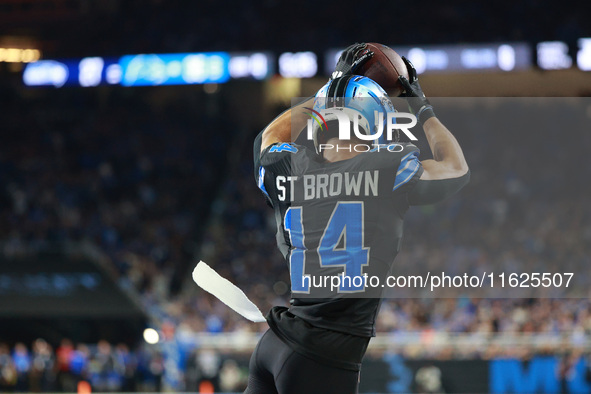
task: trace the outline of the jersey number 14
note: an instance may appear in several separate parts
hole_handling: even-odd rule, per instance
[[[364,240],[363,214],[364,210],[363,202],[338,202],[325,228],[316,251],[321,267],[342,266],[344,269],[340,276],[339,292],[356,292],[364,290],[365,284],[362,272],[363,267],[368,265],[369,255],[369,248],[363,246]],[[327,283],[321,278],[313,279],[305,271],[306,260],[305,233],[303,226],[303,207],[291,207],[286,211],[284,223],[286,230],[289,234],[292,248],[289,258],[291,286],[293,293],[310,293],[310,284]]]

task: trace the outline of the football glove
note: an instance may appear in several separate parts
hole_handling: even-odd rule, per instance
[[[370,59],[374,55],[373,51],[369,50],[365,43],[356,43],[346,48],[342,53],[332,74],[330,80],[332,80],[344,76],[354,74],[356,70]]]
[[[403,93],[399,96],[408,98],[407,102],[410,110],[417,118],[417,119],[422,125],[428,119],[435,116],[432,105],[430,103],[423,92],[419,83],[415,67],[412,64],[406,57],[402,56],[402,58],[408,70],[409,78],[403,76],[399,76],[399,80],[404,89]]]

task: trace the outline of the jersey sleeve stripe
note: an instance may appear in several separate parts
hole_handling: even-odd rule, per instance
[[[409,161],[409,157],[412,155],[416,157],[418,160],[418,152],[414,151],[407,154],[401,159],[398,172],[397,173],[398,176],[407,166]],[[403,166],[404,166],[404,168],[400,168]]]
[[[418,152],[414,151],[415,152],[411,152],[402,158],[399,168],[396,175],[393,191],[399,188],[410,181],[420,168],[420,162],[418,158]]]
[[[261,191],[268,197],[269,197],[269,195],[264,185],[265,170],[263,166],[259,167],[258,186]]]

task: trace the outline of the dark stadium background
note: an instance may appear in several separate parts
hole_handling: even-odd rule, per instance
[[[395,48],[481,46],[519,43],[530,49],[523,68],[504,72],[501,68],[426,72],[420,82],[429,97],[587,97],[591,91],[589,60],[578,62],[584,39],[591,37],[590,5],[579,1],[374,1],[246,1],[0,0],[0,65],[0,391],[64,392],[145,391],[241,392],[245,385],[247,362],[254,343],[266,325],[250,323],[195,286],[189,275],[200,258],[241,287],[265,313],[271,305],[286,303],[289,276],[275,245],[274,223],[252,177],[252,142],[255,135],[296,96],[310,96],[328,79],[326,54],[358,41],[384,43]],[[362,392],[591,392],[591,304],[588,298],[558,299],[495,299],[459,297],[389,300],[383,306],[374,347],[368,353],[362,374]],[[452,201],[410,212],[402,258],[440,261],[447,255],[484,265],[519,261],[588,267],[591,238],[589,127],[540,133],[524,127],[519,136],[490,122],[480,123],[478,136],[460,128],[457,135],[473,171],[472,183]],[[73,86],[25,86],[23,50],[39,50],[40,60],[79,61],[90,56],[117,59],[125,55],[224,52],[234,54],[265,53],[271,60],[268,74],[260,80],[247,77],[220,83],[128,87],[102,82],[96,87]],[[313,52],[318,68],[310,78],[283,78],[278,58],[285,53]],[[571,119],[591,113],[582,98],[573,108]],[[539,52],[541,42],[560,42],[564,51]],[[559,141],[553,155],[548,156],[547,141]],[[486,102],[476,102],[471,111],[485,111]]]

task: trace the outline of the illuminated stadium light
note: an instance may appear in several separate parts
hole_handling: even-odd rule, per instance
[[[270,55],[263,53],[253,53],[249,54],[232,54],[229,63],[229,71],[231,78],[237,79],[240,78],[253,78],[257,80],[262,80],[268,77],[271,73],[271,64],[273,59]]]
[[[155,329],[151,328],[146,328],[143,333],[143,337],[146,343],[153,345],[158,343],[160,339],[158,333]]]
[[[407,57],[412,62],[416,69],[418,74],[421,74],[427,70],[427,68],[431,71],[439,71],[448,69],[449,60],[449,56],[444,50],[438,49],[429,49],[413,48],[408,51]]]
[[[462,50],[460,54],[461,63],[464,68],[469,69],[487,69],[494,68],[497,63],[497,58],[495,50],[491,48],[468,48]]]
[[[120,65],[118,64],[112,64],[106,67],[106,74],[105,78],[107,83],[110,84],[120,84],[122,76],[122,69]]]
[[[417,72],[417,74],[421,74],[425,71],[427,63],[426,55],[425,51],[420,48],[412,48],[408,54],[408,58],[414,66]]]
[[[579,50],[577,56],[577,64],[580,69],[584,71],[591,71],[591,38],[581,38],[578,40]]]
[[[510,71],[514,69],[515,65],[515,52],[514,48],[510,45],[500,45],[497,51],[497,60],[499,68],[504,71]]]
[[[69,76],[69,71],[66,64],[52,60],[43,60],[28,64],[25,69],[23,75],[23,81],[26,86],[49,86],[60,87],[65,84]]]
[[[282,77],[291,78],[289,77],[300,78],[310,78],[315,76],[318,68],[316,55],[312,52],[303,52],[293,53],[287,52],[279,55],[279,72]]]
[[[249,75],[248,71],[249,65],[249,58],[246,56],[235,56],[230,59],[229,68],[230,76],[233,78],[243,78]]]
[[[192,54],[186,56],[182,61],[182,66],[178,68],[179,74],[168,74],[172,79],[182,74],[182,79],[188,83],[201,83],[221,81],[227,71],[227,65],[228,59],[218,55]]]
[[[38,61],[41,57],[41,52],[36,49],[7,48],[0,48],[0,62],[23,63],[30,63]]]
[[[104,62],[103,58],[99,57],[88,57],[81,60],[79,64],[79,74],[78,79],[81,87],[89,87],[98,86],[101,82],[102,78],[102,74],[104,66]]]
[[[550,41],[548,42],[541,42],[537,44],[537,63],[540,68],[546,70],[551,70],[566,69],[571,67],[573,62],[571,57],[568,53],[569,48],[566,43],[559,41]]]

